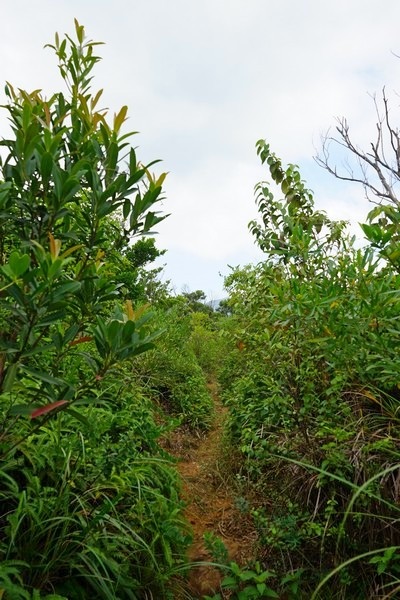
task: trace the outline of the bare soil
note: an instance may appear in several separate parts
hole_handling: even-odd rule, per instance
[[[215,562],[206,549],[203,537],[206,532],[212,532],[222,540],[229,554],[229,559],[243,565],[252,559],[256,536],[250,517],[239,510],[235,505],[236,491],[226,467],[229,462],[223,443],[223,426],[227,411],[219,401],[216,384],[209,384],[214,399],[216,416],[212,427],[205,435],[196,435],[187,430],[177,429],[168,440],[168,451],[178,459],[177,467],[182,478],[183,486],[183,497],[187,504],[185,512],[187,520],[191,524],[193,535],[193,542],[188,552],[190,562],[199,563]],[[189,591],[194,599],[201,599],[205,595],[211,595],[221,591],[220,584],[223,577],[218,569],[208,564],[203,564],[192,568],[189,574]]]

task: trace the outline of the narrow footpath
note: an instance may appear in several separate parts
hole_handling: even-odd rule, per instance
[[[183,482],[183,496],[187,504],[186,517],[191,525],[193,533],[193,542],[187,553],[191,562],[215,562],[205,547],[203,535],[211,532],[222,540],[228,552],[229,559],[242,565],[251,560],[256,536],[249,515],[239,510],[237,494],[229,480],[227,473],[230,458],[224,453],[223,438],[223,427],[227,412],[218,397],[217,384],[209,384],[215,405],[215,420],[211,429],[202,437],[196,437],[192,433],[177,431],[172,436],[170,452],[179,460],[177,466]],[[221,573],[211,565],[194,566],[189,575],[190,592],[194,599],[200,599],[204,596],[220,592]]]

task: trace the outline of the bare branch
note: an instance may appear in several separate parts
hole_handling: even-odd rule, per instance
[[[377,118],[376,127],[376,140],[370,144],[371,151],[365,151],[352,142],[348,121],[344,118],[337,119],[336,137],[330,136],[328,132],[322,139],[322,150],[314,157],[316,162],[331,174],[340,180],[357,182],[363,186],[368,200],[378,204],[388,201],[400,208],[400,200],[396,193],[395,187],[400,181],[400,131],[392,126],[389,115],[388,99],[384,87],[382,93],[383,107],[381,111],[375,96],[373,98]],[[343,149],[357,161],[357,169],[352,168],[348,160],[346,164],[342,162],[345,172],[332,163],[330,148],[332,144]],[[371,192],[375,199],[370,199]]]

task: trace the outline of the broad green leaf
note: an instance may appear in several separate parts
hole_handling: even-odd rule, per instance
[[[107,170],[109,171],[108,176],[111,177],[114,173],[117,165],[118,157],[119,150],[118,145],[116,142],[111,142],[107,150]]]
[[[10,254],[8,263],[10,267],[13,274],[17,277],[19,277],[26,272],[29,267],[30,259],[28,255],[26,254],[21,255],[19,252],[15,251]]]
[[[19,365],[19,363],[13,363],[7,367],[6,374],[3,382],[2,389],[3,392],[9,392],[12,388],[15,380]]]
[[[21,370],[35,380],[37,380],[57,386],[65,386],[65,381],[61,379],[54,377],[43,371],[38,371],[34,369],[28,367],[24,365],[21,365]]]
[[[22,405],[19,404],[12,406],[9,411],[9,415],[14,416],[30,416],[33,410],[32,406],[28,405]]]
[[[42,157],[41,160],[41,169],[40,167],[42,177],[45,182],[48,182],[51,176],[53,167],[53,159],[52,155],[48,152],[45,152]]]
[[[91,427],[90,423],[89,419],[88,419],[78,411],[73,409],[74,408],[67,407],[64,411],[72,416],[84,425],[89,428]]]

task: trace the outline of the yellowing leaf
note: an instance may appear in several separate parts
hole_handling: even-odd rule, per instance
[[[50,231],[48,235],[49,235],[50,253],[53,260],[55,260],[59,255],[61,247],[61,240],[57,239],[56,240]]]
[[[132,302],[131,300],[127,300],[125,304],[126,315],[127,315],[128,320],[134,320],[135,313],[134,312]]]
[[[126,119],[128,108],[127,106],[123,106],[120,110],[119,113],[114,115],[114,130],[117,134],[118,133],[122,125]]]
[[[93,110],[97,104],[100,98],[103,93],[103,89],[100,89],[96,94],[91,100],[91,109]]]
[[[99,269],[102,265],[102,259],[104,258],[105,254],[105,252],[101,250],[98,250],[97,255],[96,253],[95,264],[97,269]]]
[[[381,405],[381,401],[374,395],[373,396],[372,392],[367,389],[363,389],[362,392],[363,395],[374,402],[375,403],[379,405]]]
[[[139,307],[134,311],[133,312],[133,320],[136,320],[140,318],[149,307],[151,305],[148,303],[145,304]]]
[[[80,245],[76,245],[68,249],[64,252],[61,254],[61,258],[65,258],[67,257],[77,250],[82,248],[85,246],[82,244],[78,244]]]
[[[167,173],[165,172],[160,175],[156,182],[156,185],[161,187],[167,175]]]
[[[45,114],[45,119],[47,127],[50,127],[51,121],[49,106],[47,102],[45,102],[43,106]]]

